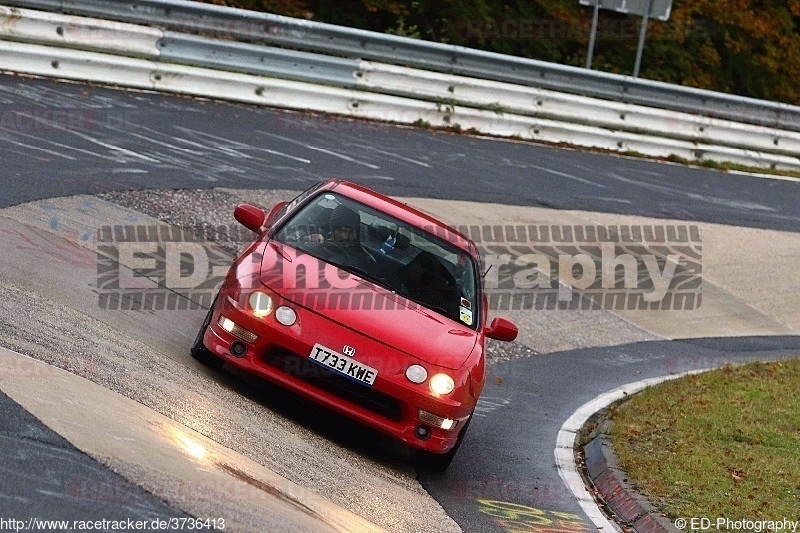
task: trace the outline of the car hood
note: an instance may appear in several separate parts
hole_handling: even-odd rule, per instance
[[[294,275],[285,276],[286,271],[297,273],[297,250],[271,240],[262,250],[261,283],[284,299],[314,312],[340,325],[394,349],[426,362],[446,368],[459,369],[469,356],[477,341],[477,332],[453,321],[382,287],[363,280],[354,274],[349,274],[323,262],[319,261],[331,273],[350,276],[350,287],[330,288],[322,281],[317,288],[306,276],[294,281]]]

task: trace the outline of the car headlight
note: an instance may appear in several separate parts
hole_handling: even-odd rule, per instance
[[[454,389],[454,381],[448,374],[440,373],[433,376],[430,381],[430,385],[431,391],[438,395],[445,395],[451,393]]]
[[[281,306],[277,308],[275,314],[276,320],[283,325],[287,326],[291,326],[296,322],[297,318],[296,312],[288,306]]]
[[[408,380],[416,384],[420,384],[424,382],[427,378],[427,372],[425,368],[419,365],[410,365],[406,370],[405,374]]]
[[[273,309],[273,302],[271,297],[266,293],[258,291],[254,291],[249,297],[248,302],[255,316],[262,317],[269,315]]]

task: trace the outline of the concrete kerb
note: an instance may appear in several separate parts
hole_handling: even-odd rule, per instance
[[[587,481],[594,487],[596,495],[609,514],[627,531],[654,533],[676,533],[680,531],[631,484],[625,471],[621,468],[608,435],[610,422],[607,418],[608,409],[603,409],[594,416],[584,429],[591,425],[595,419],[598,423],[597,428],[588,435],[591,439],[583,448],[583,473]]]
[[[598,503],[598,499],[611,511],[615,520],[619,520],[620,524],[631,530],[638,523],[641,531],[655,531],[650,528],[664,526],[657,518],[663,518],[648,512],[653,506],[645,507],[640,500],[635,499],[636,494],[624,478],[614,459],[597,456],[597,448],[603,453],[604,447],[596,442],[589,450],[590,457],[583,461],[593,464],[596,482],[591,491],[587,485],[587,476],[577,464],[576,448],[589,422],[610,406],[645,388],[667,381],[712,370],[708,368],[671,375],[647,379],[621,386],[602,394],[578,408],[562,426],[557,437],[555,452],[555,459],[560,476],[577,500],[582,509],[600,531],[623,531],[618,524],[610,521]],[[654,529],[658,531],[679,532],[673,525],[673,529]]]

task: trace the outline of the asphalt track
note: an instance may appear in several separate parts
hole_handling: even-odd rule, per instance
[[[32,526],[31,519],[80,521],[95,520],[123,521],[132,520],[149,522],[187,516],[139,487],[128,483],[119,475],[99,464],[42,423],[6,395],[0,391],[0,412],[3,420],[0,432],[0,454],[3,458],[0,469],[3,480],[0,507],[3,519],[21,520],[28,530],[41,529]],[[85,496],[92,491],[100,491],[108,496],[102,499],[93,499]]]
[[[424,487],[437,499],[465,531],[538,531],[551,527],[559,531],[595,530],[556,471],[553,450],[560,427],[577,408],[601,394],[619,386],[649,378],[720,366],[725,363],[795,356],[800,352],[800,337],[755,337],[644,342],[605,348],[583,349],[560,353],[556,356],[522,359],[494,365],[483,398],[495,407],[474,423],[451,467],[443,474],[423,473],[420,477]]]
[[[321,178],[340,175],[373,186],[388,194],[584,210],[800,232],[799,184],[558,148],[441,133],[168,96],[4,76],[0,78],[0,153],[3,188],[0,207],[51,197],[137,188],[202,188],[209,187],[302,189]],[[782,336],[651,342],[558,353],[557,357],[535,357],[493,365],[481,412],[452,467],[443,475],[421,474],[420,481],[465,531],[492,531],[556,526],[575,531],[592,529],[554,469],[553,448],[559,428],[577,407],[606,390],[644,378],[716,366],[728,361],[796,355],[800,349],[799,338]],[[3,417],[14,408],[3,401]]]

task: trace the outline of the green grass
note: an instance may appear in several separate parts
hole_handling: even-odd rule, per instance
[[[735,171],[784,176],[800,178],[800,172],[787,170],[780,170],[772,168],[766,168],[750,166],[729,162],[720,162],[711,160],[695,161],[683,158],[673,154],[666,158],[667,161],[688,165],[694,165],[724,171]]]
[[[651,502],[669,517],[724,517],[734,519],[800,519],[800,359],[769,363],[760,363],[723,369],[664,383],[646,390],[612,410],[611,437],[622,466],[628,473],[630,479],[648,498]]]

